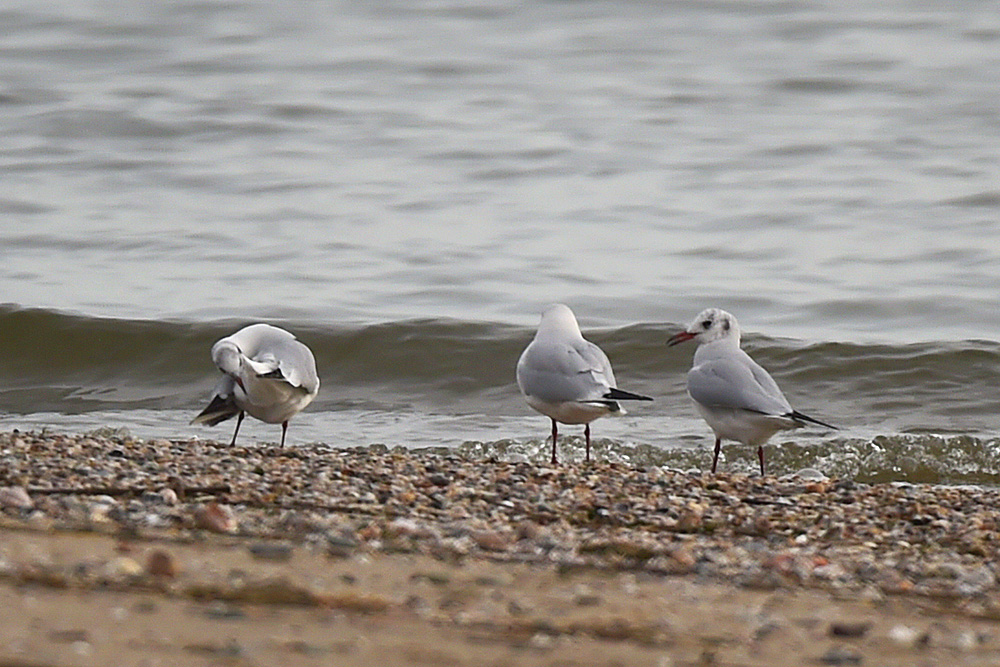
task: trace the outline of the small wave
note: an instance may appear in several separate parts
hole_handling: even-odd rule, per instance
[[[8,411],[25,414],[42,411],[127,409],[132,407],[194,409],[219,378],[210,360],[210,347],[218,339],[251,322],[231,320],[197,321],[107,319],[40,309],[28,309],[8,304],[0,307],[0,397]],[[749,334],[743,347],[774,375],[795,408],[839,426],[853,438],[867,433],[942,434],[988,438],[995,434],[996,380],[1000,375],[1000,344],[988,341],[953,341],[912,344],[859,344],[830,341],[814,343]],[[314,350],[323,386],[313,409],[328,410],[363,404],[387,411],[406,405],[413,410],[443,414],[522,414],[525,408],[514,383],[514,366],[534,332],[533,327],[443,319],[420,319],[365,325],[329,326],[310,321],[278,321]],[[665,341],[680,325],[636,324],[625,327],[590,330],[585,334],[607,352],[621,387],[657,398],[647,413],[668,420],[690,419],[693,413],[683,384],[693,348],[667,348]]]
[[[945,200],[943,203],[954,206],[965,207],[994,209],[1000,207],[1000,191],[990,190],[961,197]]]
[[[792,78],[779,81],[776,85],[779,90],[798,93],[823,93],[832,94],[852,92],[859,88],[862,84],[858,82],[840,78]]]
[[[781,476],[808,471],[818,471],[826,477],[873,484],[884,483],[967,485],[1000,485],[1000,438],[983,439],[965,435],[950,436],[932,435],[880,435],[870,439],[832,439],[806,443],[786,442],[765,446],[769,473]],[[598,439],[593,442],[592,453],[595,460],[608,461],[635,467],[661,466],[692,473],[709,472],[711,463],[711,448],[663,448],[642,444],[617,442],[609,439]],[[552,441],[501,440],[496,442],[466,442],[450,453],[478,460],[527,461],[543,464],[548,462]],[[755,448],[729,443],[724,446],[719,472],[757,475],[758,463]],[[560,461],[582,462],[584,458],[584,443],[581,437],[560,438]]]

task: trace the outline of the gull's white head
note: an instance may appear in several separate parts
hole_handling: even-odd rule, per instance
[[[538,330],[538,336],[553,335],[573,335],[582,336],[578,323],[571,309],[567,306],[563,304],[554,304],[547,307],[542,315]]]
[[[668,341],[668,345],[675,345],[685,341],[694,339],[699,344],[708,343],[723,340],[733,341],[737,347],[740,342],[740,329],[736,318],[726,311],[716,308],[708,308],[700,313],[691,323],[686,330],[672,336]]]
[[[243,360],[243,356],[238,346],[228,339],[221,339],[214,344],[211,353],[212,358],[214,363],[222,372],[235,378],[239,378]]]

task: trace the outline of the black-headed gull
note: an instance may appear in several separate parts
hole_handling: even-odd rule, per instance
[[[238,418],[231,445],[235,445],[237,435],[245,413],[267,423],[282,423],[281,447],[283,447],[289,419],[306,407],[317,395],[320,383],[313,354],[310,349],[286,330],[267,324],[253,324],[217,341],[210,350],[213,361],[224,375],[217,386],[210,404],[190,423],[213,426],[234,416]]]
[[[552,422],[552,463],[556,465],[557,422],[568,424],[585,424],[586,460],[590,461],[590,422],[609,413],[625,414],[618,401],[623,400],[653,400],[647,397],[617,389],[611,365],[605,353],[596,345],[584,339],[571,308],[556,303],[545,310],[535,337],[522,354],[517,364],[516,373],[517,383],[529,406],[550,418]]]
[[[761,474],[765,475],[763,444],[779,430],[795,429],[810,423],[834,429],[835,427],[793,410],[771,375],[740,348],[740,329],[736,318],[726,311],[710,307],[700,313],[685,331],[679,332],[667,341],[670,346],[692,339],[698,342],[692,367],[687,376],[687,389],[698,410],[716,436],[712,468],[715,474],[722,439],[733,440],[757,448]]]

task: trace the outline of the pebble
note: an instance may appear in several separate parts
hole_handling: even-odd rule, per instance
[[[161,549],[156,549],[151,552],[148,557],[146,567],[146,573],[156,578],[172,579],[176,577],[178,570],[175,560],[169,553]]]
[[[88,641],[89,637],[88,631],[84,629],[72,629],[68,630],[53,630],[48,633],[48,638],[52,641],[58,643],[63,643],[72,644],[78,642],[84,642]]]
[[[135,578],[142,574],[143,570],[142,566],[132,558],[125,556],[118,556],[109,561],[105,567],[105,575],[114,579],[124,579]]]
[[[178,504],[179,498],[175,490],[169,487],[165,487],[159,490],[159,497],[162,503],[172,506]]]
[[[439,474],[432,474],[428,479],[432,485],[440,486],[447,486],[451,483],[451,479],[447,475]]]
[[[853,638],[857,638],[862,637],[871,629],[872,623],[868,621],[853,621],[851,622],[835,622],[830,625],[829,634],[834,637]]]
[[[233,510],[228,506],[212,501],[195,509],[193,516],[196,527],[219,533],[234,533],[237,529],[237,522]]]
[[[242,609],[230,603],[224,602],[214,602],[207,605],[204,611],[205,616],[209,618],[221,620],[236,620],[244,618],[246,615]]]
[[[478,531],[471,534],[472,539],[479,548],[486,551],[499,552],[506,551],[512,541],[507,536],[496,531]]]
[[[911,648],[921,641],[925,635],[921,631],[899,623],[889,630],[888,634],[888,638],[899,646],[907,648]]]
[[[796,472],[793,476],[805,481],[814,482],[827,481],[828,477],[818,469],[812,468],[803,468]]]
[[[833,647],[826,652],[819,660],[820,664],[837,666],[848,665],[858,665],[862,664],[862,658],[861,654],[851,649],[840,647]]]
[[[359,542],[347,533],[330,531],[325,535],[326,544],[326,548],[328,555],[338,558],[346,558],[352,556],[357,550],[359,546]]]
[[[577,594],[574,598],[574,604],[581,607],[598,606],[602,603],[602,598],[598,595],[589,592],[587,593],[583,593]]]
[[[252,557],[258,560],[276,562],[285,562],[291,559],[293,552],[292,544],[276,542],[258,542],[250,544],[247,548]]]
[[[392,537],[400,536],[409,537],[418,537],[425,532],[416,520],[404,518],[399,518],[391,521],[387,524],[385,530],[379,532],[384,532],[385,536]]]
[[[35,505],[24,487],[16,486],[11,486],[9,487],[0,487],[0,508],[10,508],[22,510],[30,509]]]

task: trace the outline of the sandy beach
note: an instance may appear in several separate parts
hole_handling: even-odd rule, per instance
[[[996,513],[1000,492],[991,488],[859,484],[836,480],[691,474],[602,463],[560,465],[463,459],[443,451],[243,447],[198,440],[140,440],[113,432],[83,435],[0,433],[0,666],[125,665],[811,665],[987,665],[1000,663],[1000,588],[996,574]]]

